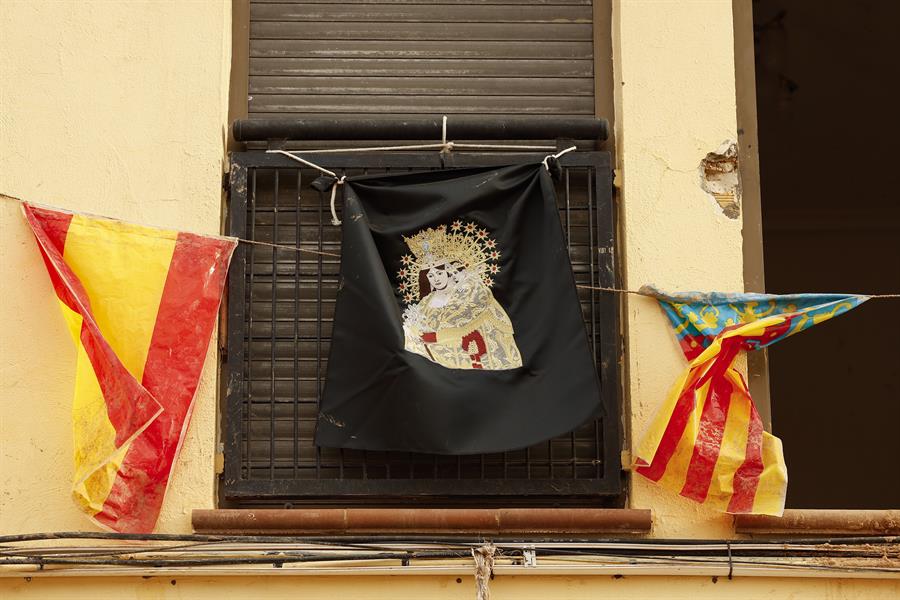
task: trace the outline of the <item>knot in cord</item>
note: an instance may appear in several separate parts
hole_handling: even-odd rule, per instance
[[[335,204],[336,198],[336,194],[338,186],[343,185],[346,180],[346,176],[339,177],[335,176],[335,182],[331,189],[330,207],[332,218],[332,225],[336,226],[341,225],[341,220],[337,217]]]
[[[447,131],[448,119],[445,114],[442,118],[442,128],[441,153],[453,151],[454,146],[454,142],[447,140]]]
[[[562,156],[569,152],[576,150],[576,146],[574,145],[555,154],[548,155],[543,159],[542,163],[545,169],[548,171],[550,170],[549,163],[549,159],[558,159]]]

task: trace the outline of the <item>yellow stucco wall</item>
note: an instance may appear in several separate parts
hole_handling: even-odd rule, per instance
[[[707,153],[716,151],[725,140],[737,140],[732,14],[730,2],[702,1],[681,2],[620,0],[614,3],[613,19],[618,181],[621,188],[621,217],[626,285],[633,289],[652,282],[666,290],[743,290],[741,219],[727,218],[714,199],[700,188],[698,166]],[[624,318],[628,334],[626,348],[626,413],[630,438],[636,442],[685,363],[667,323],[654,300],[629,296]],[[731,518],[671,494],[636,476],[630,488],[630,505],[654,510],[654,535],[665,537],[731,537]]]
[[[108,597],[141,600],[163,600],[213,598],[220,600],[323,598],[388,600],[473,599],[475,582],[471,576],[408,576],[386,577],[353,576],[339,577],[277,577],[231,577],[214,579],[203,577],[160,577],[135,581],[124,578],[74,582],[70,579],[34,578],[29,582],[18,580],[8,588],[12,595],[50,600],[94,600]],[[596,600],[600,598],[664,598],[668,600],[718,600],[722,598],[734,598],[811,600],[864,598],[868,600],[894,600],[900,593],[900,584],[894,581],[836,580],[787,580],[762,578],[728,579],[720,578],[714,583],[711,578],[626,577],[617,579],[609,575],[590,577],[551,576],[547,577],[515,576],[497,577],[490,583],[492,600],[520,600],[534,598],[577,600]],[[114,587],[120,594],[109,596],[108,591]]]
[[[231,43],[230,0],[48,2],[3,0],[0,13],[0,192],[36,201],[150,224],[211,233],[219,230]],[[742,289],[741,220],[728,218],[698,184],[697,167],[702,157],[736,135],[730,1],[683,2],[620,0],[613,9],[617,142],[622,205],[624,263],[629,287],[651,282],[670,288]],[[0,201],[0,312],[6,320],[0,330],[0,533],[91,529],[69,498],[72,450],[69,413],[74,375],[74,352],[38,252],[14,202]],[[36,577],[0,579],[0,596],[44,598],[225,598],[268,597],[472,598],[472,577],[423,576],[383,577],[267,577],[48,578]],[[710,577],[596,577],[501,576],[492,583],[494,598],[601,597],[734,598],[781,597],[810,598],[897,597],[897,582],[750,578],[713,583]],[[650,301],[630,298],[627,305],[626,426],[631,436],[641,431],[684,363],[658,308]],[[215,361],[210,353],[192,422],[160,520],[159,532],[190,532],[190,509],[215,506]],[[631,505],[654,510],[654,536],[723,537],[732,535],[729,518],[706,511],[636,480],[630,490]],[[698,260],[698,239],[703,239],[703,260]]]
[[[131,2],[2,0],[0,10],[0,192],[39,202],[161,226],[215,234],[219,232],[230,53],[230,0]],[[0,441],[0,532],[93,529],[70,499],[72,453],[70,407],[73,390],[75,352],[32,236],[14,202],[0,201],[0,303],[5,325],[0,328]],[[193,420],[160,519],[159,532],[189,532],[191,508],[214,506],[215,362],[210,354],[198,394]]]

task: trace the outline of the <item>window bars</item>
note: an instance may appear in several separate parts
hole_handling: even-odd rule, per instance
[[[315,447],[313,437],[318,411],[317,402],[324,383],[339,276],[340,228],[330,224],[328,198],[308,185],[319,174],[281,155],[252,151],[231,154],[228,234],[284,247],[241,244],[232,263],[227,291],[222,373],[224,469],[221,480],[223,499],[232,504],[400,505],[415,497],[417,504],[530,506],[563,505],[619,506],[621,499],[618,368],[620,352],[618,297],[588,287],[616,287],[614,207],[611,198],[609,155],[605,152],[573,152],[561,157],[562,176],[557,186],[560,215],[577,286],[585,322],[601,381],[605,416],[570,433],[523,450],[476,456],[444,456],[397,452],[373,452]],[[544,154],[478,153],[441,156],[436,153],[303,154],[303,158],[347,176],[456,167],[498,166],[542,159]]]

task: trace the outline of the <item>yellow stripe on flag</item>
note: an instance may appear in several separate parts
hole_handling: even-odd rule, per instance
[[[718,457],[712,476],[706,503],[718,510],[726,511],[734,490],[734,474],[744,461],[750,421],[750,399],[742,394],[742,381],[739,374],[730,367],[725,374],[733,388]]]
[[[676,447],[675,451],[670,460],[665,473],[658,483],[665,488],[680,490],[684,485],[693,453],[699,428],[699,420],[709,392],[709,380],[694,393],[694,401],[696,405],[688,420],[683,434]]]
[[[75,215],[68,229],[63,258],[83,285],[90,300],[92,312],[99,329],[124,366],[137,380],[141,380],[161,298],[178,233],[147,228],[136,225]],[[74,329],[76,319],[80,331],[80,317],[65,306],[63,312],[76,340],[78,351],[73,430],[75,449],[74,494],[78,502],[94,514],[100,511],[112,485],[127,448],[127,444],[117,450],[115,446],[116,432],[107,415],[105,402],[95,373]]]
[[[692,375],[691,370],[684,370],[669,391],[664,404],[659,408],[648,426],[646,433],[641,439],[636,449],[636,457],[651,459],[656,453],[664,434],[671,415],[678,401],[681,391],[691,383],[694,379],[688,380]]]
[[[787,480],[786,466],[784,461],[782,443],[780,439],[767,432],[763,432],[762,454],[764,469],[760,476],[753,507],[753,513],[781,516],[783,512],[786,494]]]

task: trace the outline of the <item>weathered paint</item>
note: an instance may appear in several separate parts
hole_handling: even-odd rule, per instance
[[[727,140],[721,144],[717,151],[708,153],[701,161],[699,167],[700,187],[714,198],[725,216],[736,220],[741,214],[741,186],[737,143],[732,140]]]

